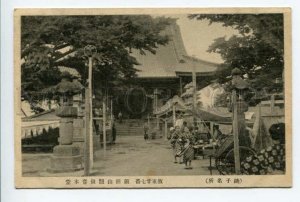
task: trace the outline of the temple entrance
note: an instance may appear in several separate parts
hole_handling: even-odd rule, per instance
[[[152,101],[151,97],[147,95],[147,93],[145,89],[141,87],[135,87],[121,92],[114,100],[113,105],[114,112],[114,116],[117,117],[120,112],[121,112],[124,119],[141,119],[146,116],[152,112]]]

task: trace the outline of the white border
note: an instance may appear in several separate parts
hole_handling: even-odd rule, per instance
[[[247,1],[243,0],[213,0],[202,1],[190,0],[150,0],[146,1],[138,0],[110,0],[106,1],[86,0],[54,0],[50,1],[34,0],[5,0],[5,2],[1,2],[1,201],[5,202],[24,201],[36,202],[37,201],[49,202],[58,201],[70,201],[74,202],[81,201],[128,201],[187,201],[195,200],[222,201],[241,201],[246,202],[255,200],[262,201],[295,201],[300,184],[300,174],[299,169],[300,159],[298,147],[300,146],[300,130],[297,118],[300,112],[300,91],[295,90],[300,84],[300,66],[299,47],[300,25],[298,19],[300,19],[300,5],[298,1],[292,0],[274,0],[270,1],[256,0]],[[235,7],[292,7],[293,53],[293,98],[293,124],[294,128],[293,133],[293,189],[188,189],[178,190],[174,189],[162,190],[73,190],[51,190],[47,189],[17,190],[14,187],[14,165],[13,106],[13,9],[25,7],[30,8],[37,8],[46,7],[50,8],[69,7],[77,8],[106,7],[208,7]]]

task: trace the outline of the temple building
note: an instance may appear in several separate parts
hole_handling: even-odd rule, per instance
[[[195,57],[189,56],[185,48],[180,29],[175,20],[161,33],[169,36],[170,40],[166,45],[158,45],[155,55],[149,52],[143,55],[137,49],[132,49],[131,54],[140,64],[133,67],[137,70],[137,77],[133,78],[133,86],[126,91],[121,93],[116,97],[109,96],[109,99],[113,99],[112,104],[113,112],[116,117],[120,111],[124,116],[124,118],[135,119],[139,119],[151,115],[155,111],[166,103],[176,95],[180,96],[183,94],[185,86],[192,81],[192,73],[195,72],[198,90],[209,85],[215,74],[221,67],[221,65],[216,63],[205,61]],[[74,68],[61,66],[58,69],[63,72],[66,71],[75,76],[80,77],[79,73]],[[29,103],[22,102],[22,108],[25,117],[32,115]],[[49,103],[45,101],[41,107],[44,109],[50,109],[58,107],[53,103],[48,107]],[[108,101],[107,106],[110,106],[110,101]],[[97,100],[101,103],[103,101]]]
[[[210,62],[199,59],[188,55],[186,51],[179,26],[178,26],[175,21],[171,25],[167,27],[163,34],[167,34],[170,38],[169,43],[164,46],[160,44],[156,50],[156,55],[149,52],[145,55],[140,54],[139,50],[132,50],[132,56],[134,56],[140,64],[135,66],[138,71],[135,81],[136,85],[142,87],[135,91],[136,98],[131,98],[129,105],[135,105],[135,107],[140,108],[140,112],[150,114],[165,103],[175,95],[181,95],[183,92],[183,87],[192,81],[192,72],[195,71],[198,89],[202,88],[209,84],[210,80],[212,80],[212,76],[221,68],[220,64]],[[143,100],[142,106],[136,106],[139,105],[135,101],[140,100],[141,97],[136,94],[147,94],[146,107],[145,104],[145,100]]]

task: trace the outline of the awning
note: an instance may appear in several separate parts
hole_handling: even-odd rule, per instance
[[[58,128],[59,126],[59,120],[54,120],[56,121],[22,121],[21,126],[21,137],[22,139],[34,137],[42,134],[44,130],[48,132],[49,128]]]
[[[216,112],[211,110],[199,108],[196,108],[194,112],[190,106],[186,106],[186,105],[180,97],[176,96],[175,96],[171,99],[164,105],[153,114],[160,116],[161,116],[170,112],[173,110],[173,105],[175,105],[176,109],[176,111],[181,111],[189,113],[205,121],[224,122],[231,122],[232,120],[231,116],[227,116],[231,114],[229,113],[225,114],[226,115],[220,114],[219,114]]]
[[[177,96],[175,96],[171,99],[169,101],[168,100],[166,104],[161,107],[155,112],[153,113],[156,115],[161,116],[170,112],[173,110],[173,106],[175,106],[175,110],[178,111],[186,111],[187,108],[184,103],[182,99],[176,95]]]
[[[222,122],[232,122],[232,118],[228,116],[224,116],[213,111],[209,111],[204,109],[198,108],[194,110],[196,111],[190,110],[187,111],[189,112],[195,116],[205,121]]]

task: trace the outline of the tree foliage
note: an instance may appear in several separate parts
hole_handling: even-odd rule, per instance
[[[64,66],[76,69],[80,74],[84,82],[87,77],[87,59],[84,55],[83,48],[89,44],[96,46],[98,52],[94,56],[93,84],[96,89],[108,88],[112,89],[124,85],[126,81],[135,76],[136,70],[133,66],[139,64],[137,60],[129,54],[132,49],[137,49],[142,54],[150,53],[155,54],[155,50],[158,45],[165,45],[170,38],[166,35],[160,35],[161,31],[173,20],[169,18],[155,18],[145,15],[105,15],[101,16],[22,16],[21,30],[22,84],[22,92],[32,97],[36,96],[36,99],[42,99],[38,96],[41,90],[54,85],[60,81],[60,73],[58,66]]]
[[[220,23],[226,27],[231,27],[237,30],[239,34],[231,36],[228,40],[224,37],[216,38],[207,51],[220,54],[224,61],[224,71],[219,72],[219,77],[223,83],[225,82],[230,74],[232,69],[236,67],[242,70],[248,77],[254,88],[266,88],[272,91],[275,78],[281,78],[284,66],[284,60],[283,55],[284,53],[283,14],[222,14],[210,15],[195,14],[188,17],[192,19],[203,20],[207,20],[211,23]]]

